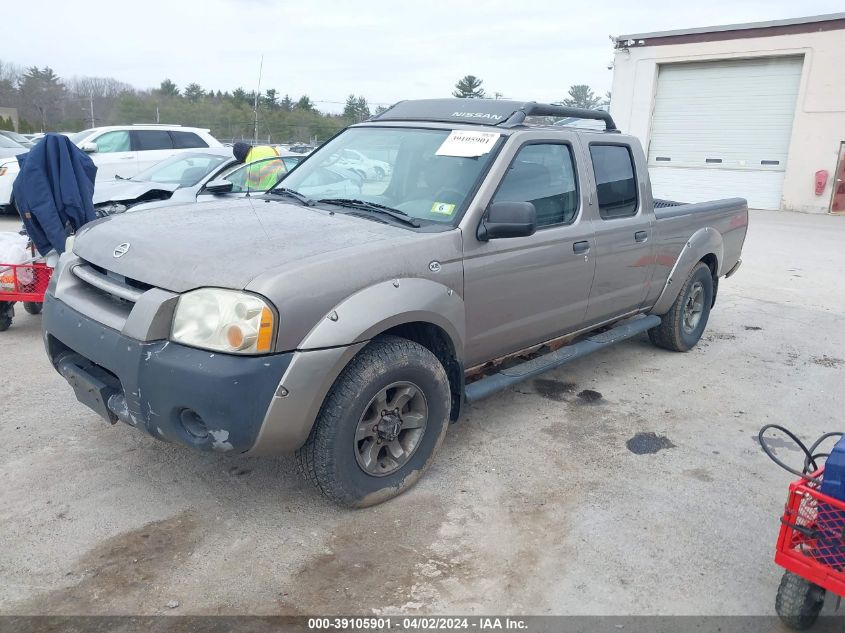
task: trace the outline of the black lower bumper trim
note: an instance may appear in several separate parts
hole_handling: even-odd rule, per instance
[[[147,342],[132,339],[87,317],[47,293],[43,310],[43,325],[48,353],[55,367],[70,383],[80,401],[109,421],[121,420],[157,438],[186,445],[201,450],[246,452],[254,445],[269,405],[293,354],[289,353],[256,357],[230,355],[199,350],[164,340]],[[185,410],[201,420],[209,431],[203,436],[189,432],[182,422]]]

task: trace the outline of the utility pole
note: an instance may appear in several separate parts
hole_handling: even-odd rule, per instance
[[[94,95],[92,90],[89,96],[90,116],[91,124],[91,128],[95,127],[94,101]]]
[[[160,116],[159,107],[160,106],[156,105],[156,123],[159,124],[160,122]]]
[[[260,88],[263,69],[263,54],[262,54],[260,63],[258,85],[255,92],[254,107],[254,132],[253,136],[254,142],[256,145],[258,141],[258,109],[260,94]]]

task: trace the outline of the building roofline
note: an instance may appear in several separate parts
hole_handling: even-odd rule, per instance
[[[824,22],[845,21],[845,13],[828,14],[759,22],[723,25],[633,34],[614,36],[613,39],[617,48],[623,47],[625,42],[632,40],[636,43],[641,40],[672,38],[684,38],[684,36],[690,36],[710,34],[724,34],[718,39],[729,39],[732,31],[755,31],[765,29],[781,29],[785,27],[794,27],[806,25],[812,25]],[[742,37],[738,33],[735,37]],[[639,46],[650,44],[646,43]]]

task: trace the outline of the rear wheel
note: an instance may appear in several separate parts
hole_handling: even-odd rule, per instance
[[[818,618],[823,605],[826,593],[824,589],[792,573],[787,571],[781,579],[776,598],[776,612],[785,625],[796,630],[803,630],[812,626]]]
[[[42,303],[38,302],[24,302],[24,308],[26,312],[32,315],[37,315],[41,313],[42,309]]]
[[[649,331],[649,338],[656,346],[675,351],[688,351],[694,347],[701,337],[706,326],[713,301],[713,278],[709,266],[700,261],[691,271],[672,307],[662,318],[661,324]]]
[[[413,485],[428,467],[446,434],[451,403],[450,385],[443,366],[429,350],[414,342],[396,337],[384,337],[373,341],[358,354],[341,373],[325,400],[307,442],[296,454],[299,469],[326,496],[336,502],[351,507],[364,507],[377,504],[399,495]]]

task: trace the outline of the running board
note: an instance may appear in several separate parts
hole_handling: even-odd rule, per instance
[[[465,388],[465,402],[470,403],[475,402],[518,383],[546,372],[550,370],[624,340],[629,339],[661,324],[660,316],[651,315],[621,322],[610,329],[587,337],[577,342],[518,365],[501,370],[497,373],[468,384]]]

